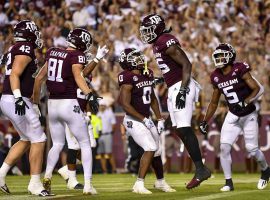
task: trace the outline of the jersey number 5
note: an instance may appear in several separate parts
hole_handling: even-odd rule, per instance
[[[239,99],[236,93],[236,92],[229,91],[233,89],[233,86],[229,86],[224,88],[223,87],[223,91],[226,97],[227,97],[228,103],[233,104],[239,102]]]

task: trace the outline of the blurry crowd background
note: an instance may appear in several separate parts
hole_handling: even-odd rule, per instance
[[[193,65],[192,74],[202,86],[201,98],[202,112],[206,107],[210,100],[212,89],[210,82],[210,73],[215,69],[211,59],[211,55],[216,46],[221,42],[231,43],[237,51],[237,60],[248,62],[252,69],[252,74],[265,86],[265,94],[261,100],[261,111],[270,111],[270,0],[148,0],[29,0],[0,0],[0,55],[5,53],[13,43],[12,28],[19,20],[32,19],[41,29],[44,46],[36,52],[39,67],[43,66],[46,51],[52,46],[61,47],[66,47],[65,39],[72,28],[77,27],[87,28],[92,34],[94,41],[92,52],[94,56],[98,45],[107,45],[110,50],[109,54],[92,73],[92,87],[102,96],[107,107],[111,107],[116,112],[121,112],[122,110],[117,101],[119,92],[118,88],[117,75],[121,70],[117,61],[120,53],[124,48],[132,47],[142,50],[147,57],[148,65],[154,72],[156,76],[161,76],[152,53],[151,45],[142,44],[139,34],[139,24],[142,17],[150,13],[157,13],[164,17],[168,27],[172,27],[172,32],[178,39]],[[178,151],[181,145],[177,139],[175,144],[176,135],[169,135],[164,138],[167,138],[167,161],[169,161],[174,148],[179,159],[185,150]],[[165,83],[157,86],[155,90],[160,100],[162,111],[167,112],[166,100],[167,90]],[[2,66],[0,76],[0,93],[4,78],[4,68]],[[43,105],[45,104],[48,95],[45,88],[43,92]],[[46,107],[42,106],[42,114],[46,116]],[[166,168],[171,169],[170,164]]]

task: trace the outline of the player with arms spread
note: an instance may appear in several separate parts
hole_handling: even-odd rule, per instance
[[[177,39],[172,35],[168,33],[172,30],[165,29],[165,24],[164,20],[160,15],[152,14],[144,17],[140,25],[140,30],[141,38],[144,43],[152,44],[153,52],[158,66],[162,73],[168,88],[168,95],[167,104],[172,123],[172,126],[176,128],[177,134],[183,142],[188,152],[196,167],[196,171],[192,180],[187,184],[186,188],[191,189],[198,186],[202,182],[210,177],[211,173],[207,167],[202,163],[202,159],[197,137],[191,127],[191,121],[194,101],[198,101],[199,85],[191,76],[191,70],[192,66],[184,51],[182,49]]]
[[[37,105],[32,104],[30,100],[34,83],[34,79],[33,74],[37,71],[36,57],[33,49],[42,47],[41,33],[35,23],[28,20],[17,23],[14,27],[14,36],[15,44],[11,46],[7,54],[6,66],[3,93],[0,104],[3,114],[10,120],[20,136],[20,140],[12,146],[0,170],[0,187],[3,192],[9,194],[9,190],[5,183],[5,176],[9,170],[26,151],[30,148],[30,152],[29,156],[31,180],[28,186],[28,191],[32,194],[42,196],[49,196],[49,192],[44,189],[40,180],[40,175],[42,168],[44,148],[45,146],[46,136],[41,126],[39,119],[39,111]]]
[[[221,130],[220,147],[221,151],[220,155],[220,159],[226,181],[224,186],[221,189],[221,191],[230,191],[234,190],[232,179],[231,166],[232,162],[231,155],[231,150],[232,146],[237,139],[240,133],[243,132],[244,134],[245,145],[247,150],[257,161],[261,169],[261,178],[257,184],[258,189],[263,189],[267,186],[270,174],[270,170],[263,154],[258,146],[258,120],[257,122],[258,114],[254,102],[262,95],[264,90],[260,83],[250,75],[251,68],[247,63],[239,62],[235,62],[236,53],[233,47],[229,44],[221,42],[213,53],[212,58],[217,69],[214,70],[211,75],[211,81],[214,89],[211,100],[206,112],[204,119],[200,124],[200,130],[203,134],[207,134],[207,122],[209,121],[216,111],[221,94],[223,94],[227,102],[229,109],[225,119]]]
[[[121,54],[119,60],[120,67],[124,70],[118,76],[118,78],[120,89],[119,101],[126,113],[123,123],[127,131],[133,138],[136,143],[144,149],[144,153],[141,159],[137,181],[135,183],[133,187],[133,192],[141,194],[149,194],[153,193],[144,187],[144,179],[149,168],[151,163],[157,178],[154,187],[165,192],[176,192],[166,182],[164,179],[163,167],[161,157],[161,150],[159,133],[164,130],[164,121],[161,116],[157,99],[154,93],[153,88],[154,80],[153,73],[150,69],[147,74],[143,74],[145,63],[145,59],[141,52],[135,49],[125,49]],[[151,107],[158,120],[158,130],[156,127],[150,117],[150,109]]]
[[[93,111],[97,111],[98,107],[97,96],[93,94],[82,75],[82,71],[86,62],[85,52],[89,50],[92,43],[91,35],[87,30],[79,28],[70,31],[67,41],[69,45],[67,49],[51,48],[46,52],[46,62],[36,77],[33,96],[33,102],[39,102],[39,96],[41,83],[47,79],[47,87],[50,94],[48,102],[48,106],[49,126],[52,139],[53,145],[48,154],[46,170],[44,178],[47,179],[51,179],[54,168],[59,158],[59,155],[65,143],[65,124],[66,124],[78,142],[81,150],[82,161],[84,172],[84,185],[83,194],[96,194],[96,189],[91,185],[92,173],[92,155],[89,136],[85,119],[84,111],[83,113],[77,99],[77,88],[79,87],[87,98]],[[50,186],[45,181],[44,183],[45,187]]]

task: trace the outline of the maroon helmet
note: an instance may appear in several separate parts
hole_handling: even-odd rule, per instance
[[[140,34],[141,40],[145,43],[151,43],[162,34],[165,30],[165,24],[164,19],[159,15],[155,14],[151,14],[144,17],[145,18],[141,21],[140,28]]]
[[[236,56],[236,52],[232,45],[231,45],[227,43],[220,43],[216,48],[212,55],[212,60],[213,60],[216,67],[218,68],[222,68],[233,63],[235,60]]]
[[[122,69],[131,71],[132,70],[137,69],[141,70],[144,69],[145,62],[145,58],[143,54],[138,50],[137,50],[134,48],[128,48],[121,52],[119,59],[119,63]]]
[[[71,30],[67,38],[67,41],[70,47],[77,49],[81,51],[85,52],[89,51],[92,44],[92,37],[90,33],[86,29],[80,28],[76,28],[72,30]]]
[[[14,39],[16,42],[25,41],[33,43],[35,47],[40,48],[41,48],[43,44],[43,40],[41,38],[41,33],[38,27],[33,21],[28,20],[24,20],[19,22],[14,26],[14,31],[13,36],[14,34]]]

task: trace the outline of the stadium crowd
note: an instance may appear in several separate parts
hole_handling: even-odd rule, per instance
[[[70,0],[60,1],[54,0],[32,1],[28,0],[8,1],[0,0],[0,54],[5,53],[12,42],[12,26],[20,20],[30,19],[36,22],[38,26],[42,28],[42,36],[44,40],[44,46],[37,54],[38,62],[41,67],[44,63],[44,56],[47,49],[53,46],[66,47],[65,39],[70,29],[77,27],[86,27],[92,34],[94,39],[93,52],[94,54],[98,45],[108,44],[110,52],[105,61],[94,71],[92,85],[104,97],[109,106],[114,105],[116,111],[121,111],[116,100],[118,95],[117,75],[120,70],[117,59],[122,49],[129,47],[135,47],[144,51],[147,56],[150,68],[154,69],[156,76],[161,75],[156,66],[150,47],[141,43],[138,31],[138,25],[141,17],[149,13],[157,13],[164,17],[173,30],[193,65],[193,75],[203,87],[202,94],[202,101],[204,106],[208,105],[211,89],[209,74],[214,68],[211,58],[212,50],[221,42],[227,42],[233,45],[238,53],[237,59],[249,63],[253,70],[253,75],[265,86],[265,93],[269,94],[270,90],[269,82],[270,62],[270,0],[264,0],[249,1],[245,0],[202,0],[198,1],[186,0],[156,0],[152,1],[134,0]],[[162,103],[163,112],[167,110],[165,105],[166,87],[161,85],[156,88]],[[264,95],[262,99],[261,108],[264,112],[270,110],[270,95]]]

